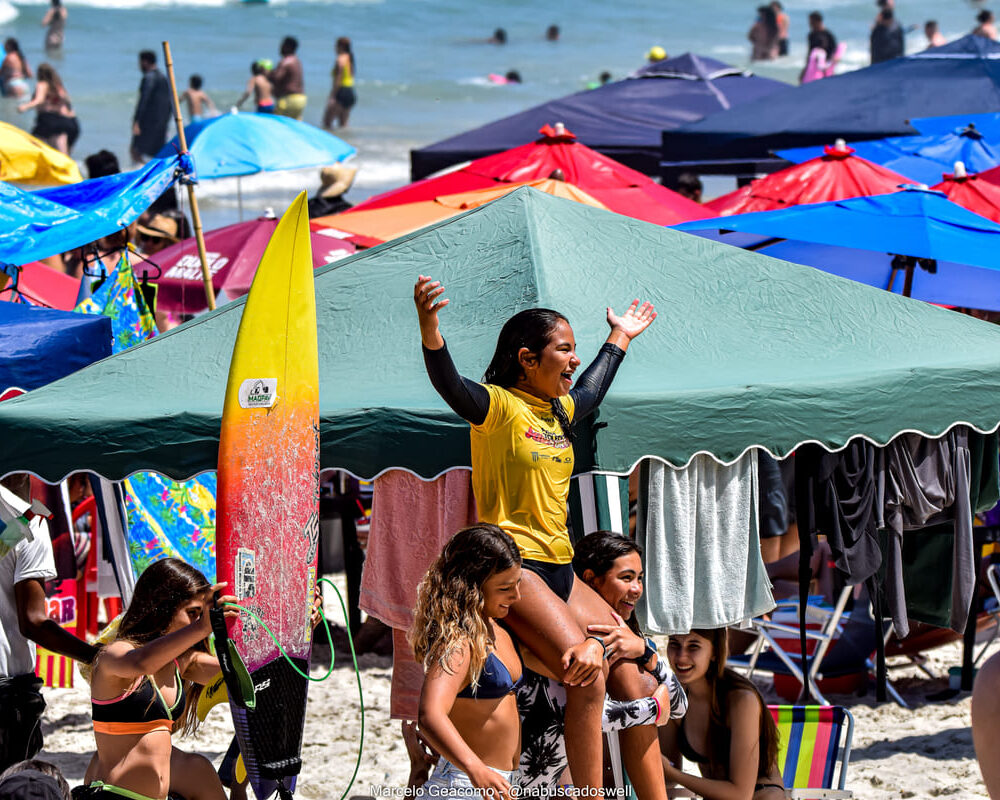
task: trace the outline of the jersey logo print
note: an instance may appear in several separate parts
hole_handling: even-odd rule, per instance
[[[570,446],[564,435],[560,434],[555,434],[542,430],[538,430],[530,425],[525,432],[525,438],[537,443],[560,449],[565,449]]]

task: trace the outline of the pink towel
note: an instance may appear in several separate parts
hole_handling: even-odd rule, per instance
[[[407,631],[412,623],[418,583],[454,532],[478,521],[471,484],[471,471],[450,470],[434,481],[425,481],[403,470],[392,470],[375,479],[370,532],[359,597],[360,608],[394,628]]]
[[[406,638],[406,632],[393,627],[392,631],[393,645],[393,666],[390,701],[390,719],[417,720],[419,699],[424,676],[422,665],[416,662],[411,648]]]

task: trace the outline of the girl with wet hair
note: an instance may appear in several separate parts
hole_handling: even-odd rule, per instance
[[[236,597],[227,596],[215,599],[225,584],[210,585],[199,571],[178,559],[168,558],[152,563],[136,582],[133,598],[120,623],[115,640],[101,648],[95,658],[91,683],[93,723],[97,748],[96,759],[88,773],[89,785],[84,796],[90,800],[115,800],[123,796],[135,800],[164,800],[169,790],[182,794],[187,800],[224,800],[225,793],[210,761],[201,756],[182,753],[171,746],[171,734],[176,727],[191,732],[197,725],[196,706],[201,687],[219,672],[219,660],[208,652],[207,639],[210,633],[209,609],[217,603],[236,603]],[[239,613],[227,608],[226,617]]]
[[[659,730],[666,779],[689,789],[707,800],[780,800],[785,797],[781,774],[777,767],[778,733],[772,717],[753,683],[727,666],[727,628],[697,630],[685,635],[671,636],[668,646],[668,658],[675,673],[687,692],[689,707],[684,718]],[[678,767],[681,756],[698,766],[699,776],[683,772]]]
[[[520,752],[520,727],[515,692],[521,681],[522,669],[519,654],[509,633],[498,623],[520,597],[521,557],[514,540],[495,525],[481,524],[462,529],[452,537],[419,585],[414,624],[408,636],[416,658],[423,663],[426,674],[419,702],[418,721],[423,735],[442,757],[429,781],[420,790],[421,796],[490,797],[511,800]]]
[[[528,309],[512,316],[501,329],[495,352],[481,384],[460,376],[455,368],[439,329],[439,313],[448,303],[441,283],[419,275],[414,290],[425,363],[432,384],[453,410],[471,424],[472,483],[480,519],[496,524],[512,536],[522,554],[524,571],[520,601],[510,612],[508,626],[567,688],[566,743],[570,768],[577,786],[596,791],[602,787],[601,721],[605,694],[606,646],[599,634],[587,634],[587,625],[615,622],[609,608],[593,590],[575,576],[571,563],[573,552],[566,521],[566,502],[574,463],[573,424],[594,411],[606,393],[632,339],[642,333],[656,317],[652,304],[635,301],[621,316],[606,308],[610,334],[593,362],[574,383],[574,373],[580,365],[572,328],[563,314],[547,309]],[[666,797],[654,728],[644,726],[623,732],[625,766],[641,800]],[[642,697],[642,686],[612,673],[608,687],[618,700]]]

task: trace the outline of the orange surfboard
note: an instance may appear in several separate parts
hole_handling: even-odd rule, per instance
[[[310,608],[317,577],[319,473],[319,390],[316,313],[306,196],[303,192],[282,217],[263,256],[246,302],[230,366],[221,427],[218,472],[217,576],[246,609],[252,610],[272,632],[298,668],[307,673],[311,646]],[[262,625],[247,614],[228,623],[228,637],[249,673],[254,697],[249,708],[229,691],[234,723],[247,772],[257,797],[290,796],[301,765],[300,754],[308,682],[294,671]]]

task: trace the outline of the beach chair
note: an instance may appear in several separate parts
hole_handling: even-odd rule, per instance
[[[811,697],[825,706],[828,702],[818,688],[819,680],[864,672],[874,677],[874,664],[871,659],[880,634],[864,602],[856,602],[854,611],[845,618],[844,611],[854,587],[845,586],[833,608],[819,605],[818,598],[812,598],[806,609],[807,639],[815,643],[813,651],[809,658],[809,673],[804,677],[799,649],[798,600],[779,601],[771,619],[757,618],[752,621],[752,627],[757,639],[747,654],[729,656],[726,664],[740,671],[749,678],[758,673],[770,676],[789,675],[802,684],[800,701]],[[907,705],[889,681],[887,688],[891,698],[903,707]],[[786,649],[777,640],[794,640],[794,644]]]
[[[778,764],[786,791],[786,797],[801,800],[838,800],[842,798],[853,798],[853,793],[845,788],[847,766],[849,762],[854,722],[848,709],[838,706],[798,706],[780,705],[768,707],[775,721],[779,734]]]

